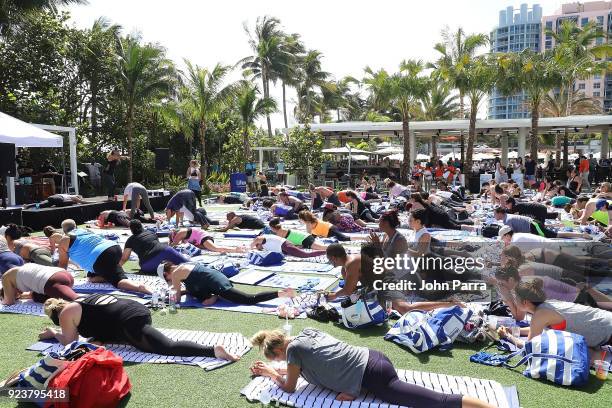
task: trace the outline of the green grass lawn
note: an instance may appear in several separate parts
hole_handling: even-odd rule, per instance
[[[480,348],[458,344],[450,352],[434,352],[416,355],[392,343],[382,340],[387,328],[383,327],[357,331],[349,331],[340,325],[324,324],[309,319],[292,321],[294,333],[305,327],[315,327],[351,344],[372,348],[384,352],[398,368],[491,379],[506,385],[517,385],[521,406],[526,408],[563,407],[612,407],[612,375],[606,382],[598,381],[593,374],[589,383],[581,389],[572,389],[553,385],[547,382],[528,379],[522,375],[522,370],[510,370],[469,363],[469,356]],[[126,405],[142,407],[238,407],[261,406],[247,402],[240,394],[240,389],[250,381],[248,368],[256,359],[262,359],[257,350],[251,350],[241,361],[211,372],[195,367],[167,364],[138,364],[126,363],[126,369],[133,386],[132,392],[126,401]],[[155,327],[226,332],[239,332],[248,337],[261,329],[280,328],[285,322],[273,316],[197,309],[180,309],[177,314],[161,316],[158,312],[152,312]],[[0,379],[15,371],[33,364],[37,358],[36,353],[24,349],[36,341],[38,333],[51,323],[49,319],[33,316],[0,314]],[[137,265],[133,262],[126,264],[126,272],[138,272]],[[236,285],[243,290],[253,292],[263,289],[248,286]],[[11,402],[0,400],[0,406],[15,406]],[[228,211],[225,205],[218,209]]]

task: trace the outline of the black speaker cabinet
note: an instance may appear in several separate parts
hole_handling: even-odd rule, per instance
[[[169,170],[169,149],[167,148],[156,148],[155,151],[155,169],[158,170]]]
[[[5,177],[15,177],[16,169],[16,152],[15,145],[10,143],[0,143],[0,176]]]

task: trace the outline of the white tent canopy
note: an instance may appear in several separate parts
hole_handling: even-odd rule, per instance
[[[364,155],[352,155],[351,158],[351,160],[356,161],[366,161],[370,158],[368,156]]]
[[[373,153],[381,155],[389,154],[402,153],[403,149],[399,146],[390,146],[374,151]]]
[[[63,145],[63,137],[49,132],[33,125],[22,121],[0,112],[0,142],[15,144],[16,147],[57,147],[61,148]]]
[[[17,147],[36,147],[63,148],[63,137],[50,132],[64,132],[69,134],[69,145],[71,177],[71,183],[75,193],[78,194],[77,162],[76,157],[76,130],[72,127],[67,127],[36,124],[30,124],[0,112],[0,142],[13,144]],[[15,205],[15,197],[14,178],[9,178],[8,183],[8,196],[10,205]]]
[[[346,147],[332,148],[324,149],[323,148],[322,153],[331,154],[341,154],[345,155],[352,154],[372,154],[371,152],[359,149],[353,148],[349,149],[345,146]]]
[[[403,162],[403,154],[399,153],[400,154],[393,154],[385,157],[385,159],[391,160],[392,161],[396,161]],[[417,153],[416,160],[419,161],[427,161],[431,159],[428,155],[419,153],[418,155]]]

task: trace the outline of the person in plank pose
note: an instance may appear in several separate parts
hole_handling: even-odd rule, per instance
[[[325,250],[317,250],[309,252],[297,247],[287,239],[271,234],[257,236],[251,243],[251,248],[255,248],[259,250],[263,250],[301,258],[307,258],[325,255]]]
[[[238,247],[230,247],[215,245],[213,236],[208,233],[204,230],[200,228],[182,228],[180,229],[171,231],[169,238],[170,244],[171,246],[175,246],[181,243],[189,243],[199,248],[214,252],[229,253],[241,253],[246,252],[246,248],[242,246]]]
[[[75,300],[78,296],[72,288],[74,281],[72,275],[62,268],[41,265],[33,263],[28,263],[24,265],[12,268],[2,275],[2,304],[7,305],[13,305],[19,297],[24,294],[29,293],[34,301],[38,302],[42,302],[50,297],[54,297],[69,300]]]
[[[320,250],[325,250],[328,246],[317,242],[316,241],[316,236],[297,230],[288,230],[283,228],[279,218],[274,218],[269,221],[270,228],[274,234],[282,238],[284,238],[294,245],[300,247],[307,249]]]

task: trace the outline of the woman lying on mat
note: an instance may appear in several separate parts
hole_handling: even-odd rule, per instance
[[[517,268],[520,275],[526,277],[530,276],[545,277],[551,278],[557,280],[570,280],[574,283],[582,282],[586,282],[586,275],[584,269],[580,269],[572,268],[570,264],[566,265],[568,269],[550,263],[529,261],[525,257],[523,251],[517,246],[511,245],[503,248],[500,258],[500,262],[502,266],[512,265]]]
[[[297,247],[287,239],[271,234],[257,236],[251,243],[251,248],[255,248],[261,250],[280,253],[286,255],[301,258],[307,258],[325,255],[325,250],[317,250],[309,252]]]
[[[150,275],[155,275],[157,268],[162,261],[170,261],[177,264],[188,262],[189,258],[179,252],[170,246],[159,241],[156,233],[144,229],[140,220],[131,220],[129,225],[132,235],[127,239],[119,265],[123,266],[129,259],[131,252],[134,251],[138,257],[141,272]]]
[[[14,267],[23,265],[24,261],[22,257],[16,254],[9,249],[5,238],[0,235],[0,276],[8,270]]]
[[[522,329],[523,334],[527,334],[529,340],[539,335],[546,329],[560,330],[578,334],[584,337],[588,346],[592,349],[605,345],[612,344],[612,312],[575,303],[551,300],[547,300],[543,282],[540,278],[529,281],[521,282],[515,287],[516,305],[521,312],[531,314],[530,328]],[[518,347],[524,347],[524,341],[512,336],[510,330],[504,327],[500,327],[497,334],[513,343]]]
[[[42,302],[50,297],[71,300],[75,300],[78,296],[72,289],[74,282],[72,275],[62,268],[45,266],[32,263],[28,263],[22,266],[12,268],[2,275],[3,305],[9,305],[14,304],[21,294],[30,292],[33,300],[37,302]]]
[[[172,356],[192,356],[213,357],[233,361],[238,361],[239,357],[228,353],[222,345],[211,347],[188,341],[173,341],[152,326],[151,313],[147,307],[135,301],[102,294],[92,294],[79,301],[68,302],[64,300],[52,298],[46,301],[44,307],[45,314],[52,320],[54,324],[60,326],[60,330],[53,328],[47,328],[38,335],[40,339],[56,338],[61,344],[65,345],[78,339],[80,335],[84,337],[92,337],[99,341],[107,343],[127,343],[144,352]]]
[[[354,218],[362,220],[366,222],[377,222],[379,216],[370,209],[370,205],[360,195],[354,191],[350,190],[346,192],[346,196],[351,200],[347,205],[351,212]]]
[[[258,331],[251,340],[253,346],[258,347],[269,360],[287,362],[287,369],[276,369],[263,361],[256,361],[250,368],[252,374],[270,378],[284,391],[290,393],[296,392],[297,379],[301,376],[311,384],[327,388],[337,393],[336,401],[352,401],[365,391],[387,403],[418,408],[445,408],[454,407],[487,408],[492,406],[474,398],[457,394],[445,394],[399,380],[397,373],[391,361],[382,353],[368,348],[349,345],[321,331],[311,328],[306,328],[293,338],[278,330]]]
[[[203,263],[189,263],[178,265],[168,262],[161,263],[157,270],[158,275],[166,281],[171,282],[177,293],[181,293],[181,282],[185,285],[187,293],[201,301],[203,305],[207,306],[215,303],[219,297],[237,304],[252,305],[280,297],[296,297],[296,292],[292,289],[285,289],[277,291],[268,291],[255,294],[248,294],[235,289],[229,279],[221,271],[214,269]]]
[[[231,211],[226,214],[227,224],[219,229],[219,231],[223,232],[227,231],[232,228],[249,229],[263,229],[265,225],[262,220],[253,216],[249,215],[237,215],[235,212]]]
[[[495,273],[495,279],[498,291],[504,303],[509,307],[512,314],[516,320],[523,320],[525,317],[525,312],[518,308],[516,299],[513,292],[522,281],[528,281],[539,278],[542,282],[542,287],[547,299],[576,303],[608,310],[612,310],[612,300],[608,296],[601,292],[584,284],[580,284],[575,286],[562,281],[556,280],[546,276],[536,278],[532,276],[523,278],[516,267],[512,265],[509,265],[498,269]]]
[[[340,241],[350,241],[351,238],[339,231],[338,227],[329,222],[320,220],[313,214],[309,211],[305,210],[299,213],[298,216],[299,220],[304,224],[308,233],[318,237],[326,238],[333,237]]]
[[[107,282],[122,290],[146,293],[152,293],[146,286],[128,279],[123,269],[119,264],[122,254],[121,247],[115,242],[105,239],[101,236],[83,229],[77,229],[73,220],[72,225],[65,222],[61,225],[67,233],[60,241],[58,246],[59,256],[59,267],[66,268],[70,259],[88,272],[89,281],[96,283]]]
[[[46,266],[53,266],[52,253],[49,248],[38,245],[38,244],[20,239],[22,237],[22,233],[18,226],[14,224],[9,224],[5,231],[5,236],[9,249],[27,261]]]
[[[295,246],[301,247],[306,249],[325,250],[327,246],[323,244],[316,242],[316,236],[297,230],[288,230],[283,228],[279,218],[273,218],[268,222],[273,234],[286,239]]]
[[[214,252],[227,253],[241,253],[246,252],[246,247],[231,247],[219,246],[214,243],[214,238],[203,229],[193,227],[191,228],[183,228],[171,231],[169,237],[170,245],[173,246],[183,243],[189,243],[199,248]]]
[[[354,218],[349,212],[345,212],[330,204],[326,204],[322,216],[322,220],[330,223],[336,227],[340,233],[357,233],[366,231],[366,224],[362,220]]]

